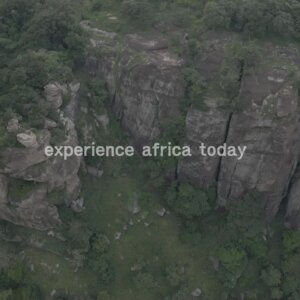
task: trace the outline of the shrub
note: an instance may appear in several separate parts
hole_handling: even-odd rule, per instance
[[[191,185],[187,183],[183,183],[177,188],[173,186],[169,189],[166,195],[166,199],[168,204],[178,213],[189,219],[191,218],[198,217],[204,215],[209,212],[211,208],[209,204],[207,195],[204,191],[195,188]]]
[[[152,9],[150,3],[146,0],[124,0],[122,3],[121,7],[121,11],[122,15],[129,19],[131,21],[141,23],[143,22],[144,24],[149,22],[152,14]]]

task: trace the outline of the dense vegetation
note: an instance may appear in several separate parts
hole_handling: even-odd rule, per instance
[[[87,209],[79,216],[72,213],[62,205],[57,196],[53,195],[64,222],[61,233],[67,241],[54,241],[44,237],[46,251],[30,249],[25,245],[16,246],[4,241],[0,251],[5,258],[0,265],[0,300],[14,300],[45,299],[57,286],[61,287],[53,295],[53,299],[71,299],[76,295],[94,299],[142,299],[187,300],[193,289],[200,287],[203,291],[202,299],[241,299],[242,295],[247,299],[300,299],[300,233],[284,229],[282,217],[278,217],[271,226],[263,221],[261,201],[253,194],[235,204],[226,212],[215,210],[215,190],[201,190],[188,183],[170,182],[165,180],[165,173],[176,165],[176,161],[146,160],[134,157],[135,161],[109,160],[98,162],[104,168],[105,176],[99,181],[89,178],[83,178]],[[13,114],[31,127],[40,128],[44,118],[52,113],[45,105],[43,90],[45,84],[52,81],[70,82],[81,68],[83,61],[86,37],[79,25],[80,19],[87,18],[107,29],[124,33],[135,30],[153,30],[153,28],[181,30],[189,34],[188,49],[180,46],[173,35],[170,41],[179,55],[187,55],[189,63],[184,74],[187,84],[186,97],[181,113],[186,113],[187,106],[192,104],[201,109],[206,109],[205,104],[197,101],[206,91],[205,83],[193,66],[193,62],[201,48],[197,37],[206,30],[226,30],[233,31],[240,35],[242,41],[229,46],[221,77],[226,96],[232,100],[236,94],[236,84],[241,65],[251,67],[259,58],[259,49],[253,39],[278,39],[297,43],[300,38],[300,2],[296,0],[210,0],[168,0],[164,1],[124,0],[63,1],[59,0],[1,0],[0,8],[0,147],[11,145],[12,140],[5,130],[7,121]],[[93,81],[87,81],[82,83],[81,96],[90,107],[104,110],[107,99],[103,85]],[[30,240],[39,239],[41,234],[31,230],[26,233],[20,229],[4,222],[0,224],[2,233],[9,236],[24,235]],[[109,136],[100,135],[101,143],[117,143],[126,140],[116,123],[111,123]],[[181,143],[183,119],[173,124],[167,124],[166,137],[161,137]],[[137,197],[143,207],[142,217],[132,217],[128,212],[128,203]],[[114,234],[123,226],[131,221],[135,223],[124,239],[116,241]],[[75,249],[73,255],[83,258],[75,276],[70,261],[61,258],[69,255]],[[60,264],[65,271],[51,274],[40,266],[44,260],[55,265]],[[158,207],[166,207],[170,212],[170,216],[162,218],[153,213]],[[118,17],[109,22],[106,16],[108,12]],[[29,270],[33,262],[40,267],[35,271]],[[80,289],[79,284],[88,286]]]

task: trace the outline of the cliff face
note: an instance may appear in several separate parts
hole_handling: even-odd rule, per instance
[[[259,63],[248,68],[242,65],[235,83],[237,87],[235,96],[231,98],[222,93],[215,92],[222,88],[221,74],[225,59],[225,48],[235,37],[228,35],[211,33],[203,38],[203,46],[195,67],[208,85],[208,91],[204,97],[205,110],[200,110],[191,105],[186,116],[185,142],[193,147],[194,157],[180,160],[177,171],[180,180],[189,180],[203,188],[217,186],[217,200],[219,206],[226,206],[232,201],[236,201],[249,193],[261,198],[265,204],[266,217],[269,221],[275,216],[283,199],[288,195],[287,225],[300,229],[300,218],[299,182],[295,173],[299,158],[299,96],[293,75],[299,68],[299,53],[292,47],[280,47],[269,44],[262,45],[262,56]],[[179,102],[184,96],[185,86],[181,79],[184,66],[181,60],[171,53],[165,42],[158,38],[133,35],[128,35],[120,45],[114,39],[104,40],[100,37],[92,40],[93,47],[100,50],[100,55],[91,55],[87,60],[87,69],[90,74],[105,78],[111,95],[113,108],[119,117],[123,126],[138,145],[143,142],[148,143],[159,137],[163,129],[163,124],[177,117],[179,110]],[[217,146],[226,143],[233,146],[246,145],[248,150],[242,160],[228,157],[203,158],[196,150],[201,143]]]
[[[99,76],[106,80],[108,88],[112,98],[112,106],[123,127],[128,131],[138,145],[152,141],[159,137],[166,121],[176,118],[179,113],[179,100],[183,99],[184,87],[180,74],[183,61],[172,54],[167,49],[167,43],[163,40],[150,37],[143,37],[134,34],[126,36],[121,45],[113,41],[100,43],[94,40],[92,41],[95,47],[99,47],[100,54],[96,57],[92,56],[88,58],[86,66],[89,74]]]
[[[193,157],[179,160],[176,173],[180,181],[190,181],[203,188],[217,187],[217,202],[220,207],[227,207],[233,201],[238,201],[250,193],[264,202],[266,217],[269,221],[275,216],[283,199],[287,199],[286,226],[300,229],[300,202],[299,198],[300,184],[298,167],[300,146],[299,141],[300,132],[299,121],[299,96],[294,74],[298,72],[300,61],[299,53],[292,46],[282,47],[266,44],[262,45],[260,62],[247,67],[242,59],[239,63],[238,74],[233,80],[235,92],[230,96],[224,92],[224,79],[222,75],[226,61],[226,48],[233,43],[236,37],[228,34],[210,33],[202,37],[202,46],[194,67],[201,76],[207,87],[201,99],[204,109],[199,109],[194,103],[189,107],[185,116],[185,143],[192,147]],[[86,70],[91,77],[104,79],[111,97],[111,106],[122,125],[138,147],[158,140],[170,123],[176,121],[182,113],[180,109],[182,102],[186,96],[186,85],[183,79],[185,62],[170,51],[166,40],[155,35],[126,35],[122,41],[116,40],[116,35],[93,28],[87,23],[82,23],[83,27],[93,33],[90,50],[86,62]],[[81,208],[79,170],[81,163],[81,158],[72,157],[65,161],[62,157],[49,158],[44,155],[44,147],[52,143],[53,129],[59,127],[63,129],[63,139],[57,144],[76,146],[78,142],[75,113],[80,84],[65,86],[51,84],[45,87],[45,97],[48,106],[58,114],[58,120],[46,119],[44,129],[30,130],[23,128],[17,119],[13,119],[8,122],[7,131],[16,136],[19,146],[2,150],[0,154],[0,218],[19,225],[45,230],[61,224],[57,209],[59,194],[63,196],[64,203],[79,212]],[[246,152],[242,160],[230,157],[205,157],[200,155],[198,148],[201,143],[216,146],[222,145],[247,146]],[[29,192],[16,199],[14,191],[19,189],[21,181],[21,186],[31,184]],[[62,110],[63,96],[69,93],[71,101]],[[108,120],[104,114],[98,121],[105,127]]]

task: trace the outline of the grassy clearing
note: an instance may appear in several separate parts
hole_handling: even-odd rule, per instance
[[[164,299],[167,295],[171,295],[173,290],[168,283],[165,276],[165,269],[173,263],[180,262],[186,266],[186,275],[188,286],[191,291],[199,286],[212,299],[218,299],[218,284],[209,259],[209,247],[215,241],[204,241],[205,247],[192,247],[181,242],[180,237],[181,225],[177,217],[171,213],[161,217],[157,215],[156,210],[162,206],[161,195],[149,190],[146,184],[141,179],[133,164],[130,174],[121,171],[120,161],[110,161],[106,166],[103,178],[99,179],[89,178],[84,178],[86,208],[81,217],[89,224],[94,231],[107,235],[112,243],[112,255],[116,272],[115,281],[111,287],[110,292],[115,299],[142,299],[147,300]],[[134,283],[136,272],[131,271],[131,267],[141,261],[145,264],[145,268],[154,278],[156,285],[154,289],[139,290]],[[134,215],[127,210],[130,199],[137,195],[141,209],[140,213]],[[121,232],[123,236],[117,241],[114,237],[117,232]],[[151,200],[144,199],[145,195],[150,195],[146,192],[151,192]],[[114,169],[119,169],[119,175],[112,175]]]
[[[27,281],[38,285],[42,290],[44,295],[50,295],[53,290],[60,291],[67,291],[67,294],[81,296],[88,295],[91,291],[97,289],[97,281],[93,273],[92,274],[89,270],[81,269],[77,273],[75,267],[72,262],[68,261],[63,257],[40,250],[28,247],[24,249],[24,254],[29,265],[33,267],[32,271],[28,273]]]

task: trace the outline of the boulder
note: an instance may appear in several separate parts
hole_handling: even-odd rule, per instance
[[[208,32],[203,35],[201,51],[195,60],[195,66],[207,86],[207,92],[200,108],[193,104],[189,109],[186,117],[185,142],[192,147],[193,157],[179,161],[176,173],[180,181],[191,181],[204,189],[211,187],[217,187],[217,202],[220,207],[229,207],[231,202],[240,201],[249,193],[254,194],[263,201],[267,220],[271,221],[278,211],[281,202],[286,197],[299,160],[300,148],[299,139],[300,133],[298,91],[290,72],[300,68],[300,57],[297,49],[291,46],[280,47],[267,43],[262,50],[264,59],[254,66],[241,68],[234,97],[228,96],[224,90],[221,74],[222,66],[225,60],[227,44],[235,40],[236,35],[227,33]],[[92,43],[92,47],[101,47],[103,53],[101,57],[88,56],[85,67],[91,76],[97,76],[105,80],[112,100],[112,106],[123,127],[129,134],[137,147],[151,143],[160,137],[166,127],[179,116],[179,101],[184,98],[185,85],[182,79],[183,61],[169,50],[159,35],[147,36],[134,34],[125,36],[123,43],[112,40],[108,43],[101,43],[102,37]],[[202,142],[210,146],[217,146],[225,143],[232,146],[247,146],[246,152],[242,160],[231,157],[201,157],[197,149]],[[288,215],[300,220],[298,204],[293,191],[288,208]]]
[[[79,198],[81,185],[78,175],[81,162],[81,158],[76,156],[71,157],[65,161],[63,157],[46,157],[44,148],[49,145],[51,137],[50,131],[46,129],[36,131],[36,134],[31,131],[27,131],[17,135],[18,140],[26,148],[5,148],[0,151],[0,173],[2,174],[0,180],[0,218],[18,225],[24,226],[41,230],[47,230],[61,224],[56,207],[48,203],[47,198],[48,193],[59,191],[65,195],[64,199],[66,204],[76,211],[82,210],[84,201]],[[74,121],[77,103],[77,94],[73,94],[79,89],[78,83],[73,89],[73,93],[69,104],[68,115],[64,111],[60,111],[60,125],[64,126],[65,140],[60,144],[63,146],[78,146],[78,140]],[[7,204],[6,198],[7,182],[10,178],[33,182],[35,183],[35,188],[29,197],[20,201]],[[45,89],[48,96],[48,101],[52,103],[58,103],[62,93],[67,92],[56,83],[55,85],[48,85]],[[48,123],[47,127],[55,127]],[[53,108],[59,106],[54,104]],[[15,188],[12,184],[11,189]]]
[[[28,227],[41,230],[48,230],[57,226],[61,224],[59,217],[58,212],[56,207],[49,204],[46,199],[47,195],[47,187],[44,185],[39,185],[31,194],[28,198],[23,200],[18,203],[12,202],[13,205],[7,205],[0,203],[0,218],[17,225]]]
[[[98,177],[98,178],[102,177],[103,173],[103,170],[100,170],[94,167],[88,166],[86,168],[87,173],[92,176],[94,177]]]
[[[63,102],[63,90],[62,86],[56,83],[52,83],[54,84],[49,84],[44,87],[44,88],[46,99],[50,106],[56,109],[60,108]]]
[[[113,109],[120,120],[123,126],[132,136],[137,146],[156,139],[169,121],[171,121],[179,115],[179,101],[183,98],[184,90],[184,83],[180,75],[183,64],[182,60],[168,50],[160,37],[154,37],[150,40],[143,36],[135,35],[128,35],[125,39],[125,45],[118,45],[116,41],[113,45],[100,46],[107,48],[104,55],[100,58],[96,58],[91,56],[87,59],[86,68],[90,75],[102,77],[107,83],[108,89],[113,101]],[[93,46],[99,47],[97,43]],[[122,49],[120,54],[119,52],[120,47]]]
[[[19,120],[16,118],[12,118],[12,119],[8,121],[7,127],[7,131],[10,133],[17,133],[20,128]]]
[[[17,138],[18,142],[24,146],[24,147],[29,148],[34,148],[38,147],[37,139],[36,134],[35,134],[31,131],[25,131],[27,132],[17,134]]]
[[[200,297],[202,294],[202,290],[199,288],[198,288],[194,290],[191,294],[193,297]]]
[[[49,119],[45,119],[45,121],[44,128],[47,129],[52,129],[57,127],[59,125],[54,121]]]

